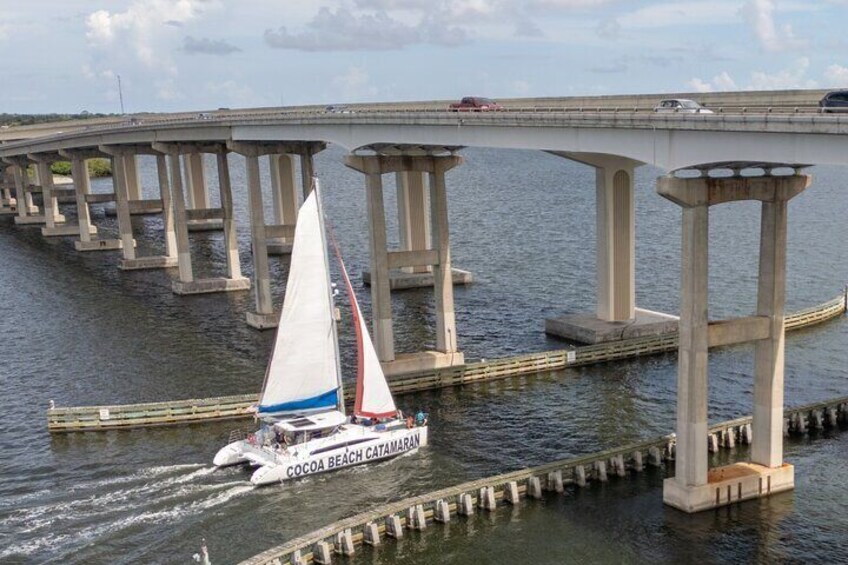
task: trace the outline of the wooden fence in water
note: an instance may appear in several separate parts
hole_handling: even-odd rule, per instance
[[[468,482],[384,505],[336,522],[243,561],[240,565],[302,565],[308,563],[330,563],[335,554],[353,556],[358,545],[379,545],[387,540],[402,538],[405,531],[424,530],[430,526],[450,522],[452,515],[469,516],[476,511],[487,512],[495,511],[499,505],[518,505],[522,498],[542,499],[544,491],[562,493],[569,483],[582,487],[594,481],[605,482],[611,475],[624,478],[632,472],[641,472],[646,465],[659,466],[674,458],[675,438],[673,434],[576,458],[561,460],[535,467]],[[848,426],[848,396],[786,410],[784,414],[784,435],[807,433],[814,430],[837,429],[841,425]],[[751,416],[715,424],[709,428],[709,444],[712,451],[752,442]]]
[[[633,358],[677,350],[678,343],[677,332],[659,336],[631,339],[579,347],[572,349],[535,353],[389,377],[388,384],[394,395],[458,386],[567,368]],[[258,401],[257,393],[231,396],[124,405],[68,407],[52,407],[47,411],[48,431],[55,433],[82,431],[99,431],[156,426],[164,426],[254,417],[253,407]],[[785,322],[786,331],[813,326],[846,313],[846,294],[842,295],[823,304],[786,315]],[[348,387],[345,400],[352,401],[353,391]]]

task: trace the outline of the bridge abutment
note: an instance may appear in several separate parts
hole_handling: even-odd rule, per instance
[[[810,175],[774,176],[768,174],[760,177],[705,177],[694,178],[660,177],[657,192],[682,207],[681,298],[675,476],[664,481],[664,503],[687,512],[694,512],[795,488],[793,467],[783,462],[782,443],[783,435],[784,307],[785,286],[787,203],[809,185]],[[709,207],[717,203],[757,199],[762,202],[758,296],[755,316],[710,322],[708,316],[708,263]],[[754,413],[751,461],[708,470],[708,429],[707,414],[708,350],[710,346],[750,342],[755,340]]]
[[[387,375],[464,364],[464,356],[457,348],[449,233],[445,172],[462,163],[462,157],[451,155],[406,156],[402,155],[349,155],[345,160],[346,166],[365,174],[371,262],[370,269],[373,325],[373,337],[377,354]],[[390,269],[431,267],[435,299],[436,326],[435,350],[401,354],[395,353],[391,293]],[[383,173],[427,173],[429,178],[430,248],[414,250],[389,251],[387,246],[386,227],[382,178]],[[412,245],[411,234],[406,243]]]

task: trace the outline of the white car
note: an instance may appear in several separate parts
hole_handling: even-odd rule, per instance
[[[686,99],[664,99],[659,102],[657,106],[654,107],[654,112],[663,113],[687,113],[712,114],[712,111],[702,106],[697,101]]]

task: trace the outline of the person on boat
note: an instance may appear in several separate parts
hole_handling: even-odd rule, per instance
[[[408,429],[412,429],[414,426],[414,420],[412,416],[411,415],[406,417],[406,425]]]
[[[419,410],[415,417],[416,423],[419,427],[423,426],[427,424],[427,419],[426,415],[423,411]]]

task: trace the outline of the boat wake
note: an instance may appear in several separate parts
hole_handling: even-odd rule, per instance
[[[233,475],[214,474],[215,467],[194,464],[152,467],[139,470],[133,473],[77,483],[68,488],[45,489],[16,497],[8,504],[0,508],[0,533],[11,534],[11,543],[0,549],[0,562],[12,558],[60,558],[71,555],[81,548],[107,540],[116,533],[136,526],[166,523],[170,524],[204,512],[254,490],[251,484],[241,480],[232,481]],[[56,534],[57,530],[74,534]]]

